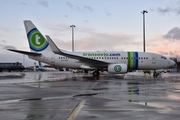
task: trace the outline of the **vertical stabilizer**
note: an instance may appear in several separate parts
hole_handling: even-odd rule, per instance
[[[45,38],[36,27],[30,20],[25,20],[24,23],[27,35],[27,37],[30,49],[32,52],[40,52],[40,53],[44,52],[51,51],[50,46],[49,48],[49,44],[48,42]]]

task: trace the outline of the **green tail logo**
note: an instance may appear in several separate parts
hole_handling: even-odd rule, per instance
[[[32,51],[37,51],[38,52],[42,51],[47,48],[49,44],[43,36],[38,30],[39,29],[35,28],[31,30],[27,35],[30,47],[30,49],[34,50]]]

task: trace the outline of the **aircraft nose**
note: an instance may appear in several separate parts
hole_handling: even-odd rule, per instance
[[[170,67],[175,66],[176,63],[172,60],[171,61],[170,59],[169,64]]]

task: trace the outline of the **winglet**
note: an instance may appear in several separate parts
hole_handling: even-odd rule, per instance
[[[61,51],[63,50],[60,50],[52,40],[48,35],[45,35],[45,36],[47,39],[50,45],[52,51],[57,54],[65,54]]]

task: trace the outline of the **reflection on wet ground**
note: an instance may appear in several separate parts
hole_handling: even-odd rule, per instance
[[[0,119],[26,120],[30,120],[69,119],[75,118],[75,120],[89,120],[87,119],[99,120],[104,119],[102,120],[119,119],[126,120],[133,119],[137,120],[142,119],[156,120],[173,119],[179,119],[180,115],[180,74],[171,74],[167,73],[157,78],[154,78],[148,75],[108,75],[106,74],[96,78],[89,74],[80,73],[60,72],[26,72],[22,73],[1,73],[0,82],[0,89],[1,93],[0,102]],[[17,76],[13,77],[13,74]]]

